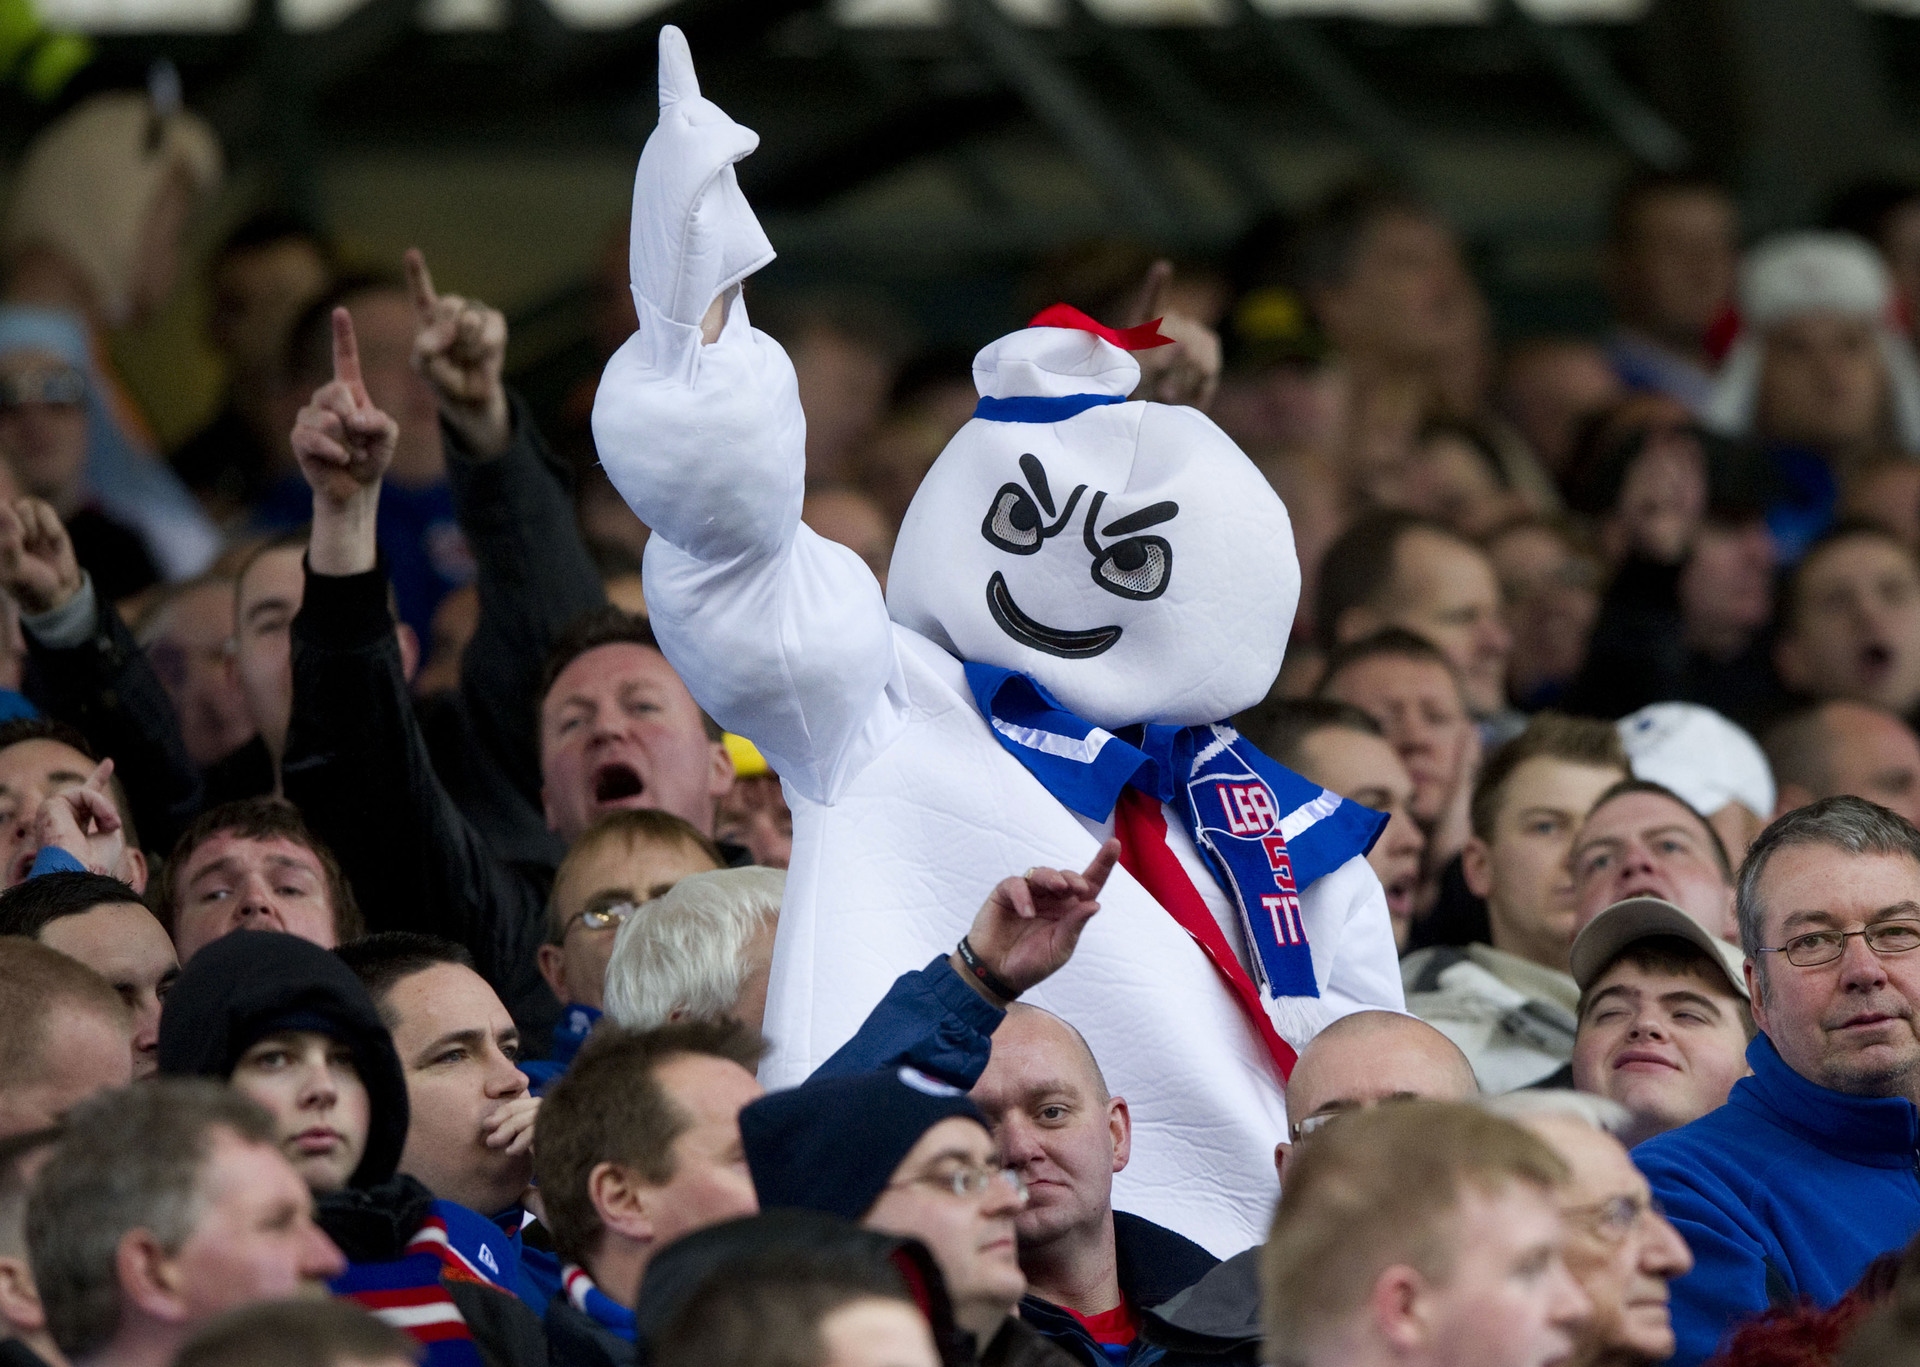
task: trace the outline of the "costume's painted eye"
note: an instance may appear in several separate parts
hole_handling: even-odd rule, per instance
[[[1169,582],[1173,549],[1165,539],[1155,536],[1139,536],[1126,539],[1107,547],[1096,556],[1091,565],[1092,578],[1100,587],[1119,596],[1137,600],[1150,600],[1162,595]]]
[[[1009,483],[1002,486],[995,497],[982,527],[982,534],[989,542],[1003,550],[1017,554],[1033,554],[1040,550],[1045,538],[1042,515],[1032,495],[1018,484]]]

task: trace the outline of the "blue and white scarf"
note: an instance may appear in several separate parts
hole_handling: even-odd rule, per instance
[[[1221,886],[1233,893],[1258,984],[1267,998],[1320,996],[1297,895],[1321,877],[1372,848],[1388,817],[1335,795],[1270,759],[1225,723],[1186,727],[1153,724],[1125,729],[1125,737],[1095,726],[1067,710],[1031,676],[971,661],[964,666],[969,686],[1000,744],[1066,807],[1093,821],[1109,821],[1122,791],[1132,785],[1172,807]]]

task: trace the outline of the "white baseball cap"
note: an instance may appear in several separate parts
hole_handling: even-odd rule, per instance
[[[1709,817],[1729,803],[1737,800],[1762,820],[1772,817],[1777,789],[1763,750],[1749,733],[1713,709],[1684,702],[1651,703],[1616,723],[1635,777],[1668,787],[1699,812]]]
[[[1626,899],[1603,910],[1576,935],[1570,957],[1570,972],[1583,995],[1631,943],[1653,937],[1681,938],[1702,950],[1724,972],[1731,990],[1745,1001],[1749,996],[1743,969],[1744,955],[1739,948],[1711,934],[1699,921],[1677,906],[1659,898],[1645,896]]]

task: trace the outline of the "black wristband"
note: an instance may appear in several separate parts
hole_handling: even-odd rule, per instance
[[[957,946],[957,952],[966,968],[991,992],[1002,1000],[1010,1003],[1018,999],[1020,992],[1009,985],[988,969],[971,945],[968,937],[963,935]]]

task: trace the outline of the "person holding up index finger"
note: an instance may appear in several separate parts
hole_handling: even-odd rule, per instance
[[[540,715],[545,662],[572,622],[604,604],[604,593],[575,523],[568,475],[503,381],[508,327],[497,309],[439,288],[422,252],[406,253],[404,284],[385,285],[371,308],[364,290],[325,318],[326,364],[294,433],[313,527],[290,632],[291,713],[284,754],[284,793],[341,863],[370,931],[410,931],[461,942],[513,1014],[535,1057],[545,1055],[560,1007],[535,967],[554,870],[578,828],[549,824],[546,797],[565,798],[581,781],[553,771],[530,719]],[[409,694],[407,659],[388,605],[388,574],[400,589],[399,553],[389,535],[388,503],[408,500],[405,468],[422,429],[443,453],[452,501],[476,567],[479,617],[454,696],[441,704],[431,753]],[[449,755],[458,763],[458,799],[442,780]],[[708,745],[690,703],[699,752]],[[654,806],[670,784],[649,782]],[[428,414],[412,404],[415,393],[431,398]]]

